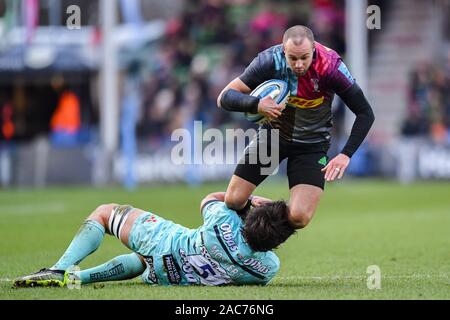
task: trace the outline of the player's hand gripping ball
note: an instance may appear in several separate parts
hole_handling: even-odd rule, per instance
[[[261,99],[267,96],[269,96],[278,104],[282,103],[285,104],[290,94],[288,83],[282,80],[273,79],[264,82],[251,92],[250,95]],[[246,119],[254,123],[260,124],[266,122],[268,119],[259,113],[254,114],[246,112],[245,115]]]

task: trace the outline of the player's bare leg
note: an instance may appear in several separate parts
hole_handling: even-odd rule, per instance
[[[72,266],[77,265],[85,258],[96,250],[100,245],[103,239],[105,231],[109,234],[119,235],[122,242],[128,247],[128,238],[131,228],[137,217],[141,215],[144,211],[127,206],[121,206],[114,204],[102,205],[95,209],[84,222],[69,246],[57,263],[50,268],[45,268],[36,273],[15,279],[14,283],[14,287],[44,286],[64,286],[67,281],[67,272]],[[78,272],[77,277],[81,279],[83,283],[102,281],[121,280],[133,278],[142,273],[145,269],[145,265],[142,259],[139,255],[133,253],[131,254],[119,256],[104,264],[82,272]]]
[[[315,213],[317,207],[319,203],[323,190],[319,187],[311,185],[299,184],[291,188],[290,192],[290,196],[289,207],[290,211],[289,216],[290,216],[290,220],[294,226],[298,229],[304,228],[311,220]]]
[[[102,225],[105,229],[106,233],[111,235],[115,235],[113,231],[109,229],[115,226],[110,226],[110,222],[116,225],[113,221],[110,221],[111,215],[115,213],[115,210],[120,209],[126,209],[127,206],[122,206],[115,204],[106,204],[98,207],[87,219],[96,221]],[[141,214],[146,212],[142,210],[137,208],[130,207],[130,211],[128,212],[127,217],[120,231],[120,239],[123,244],[129,248],[128,240],[129,234],[133,225],[135,221]]]
[[[134,252],[116,257],[105,263],[89,269],[71,272],[68,278],[73,282],[79,281],[81,284],[85,284],[97,282],[114,281],[131,279],[143,273],[145,269],[145,263],[142,257]],[[122,205],[110,204],[101,206],[88,217],[88,220],[96,221],[105,227],[105,231],[109,234],[117,237],[126,246],[130,248],[128,241],[130,232],[135,221],[140,215],[146,213],[142,210],[126,205]]]
[[[228,207],[232,209],[237,210],[242,209],[246,204],[248,199],[255,189],[257,187],[253,184],[235,175],[233,175],[228,186],[225,197],[225,202]]]

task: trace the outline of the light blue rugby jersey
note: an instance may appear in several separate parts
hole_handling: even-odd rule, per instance
[[[145,257],[147,267],[141,278],[148,284],[175,285],[188,285],[192,284],[213,285],[240,284],[266,284],[270,282],[278,271],[280,264],[278,257],[272,252],[254,252],[245,241],[241,233],[243,222],[236,212],[227,208],[223,202],[217,201],[211,201],[206,204],[202,210],[204,224],[197,229],[189,229],[153,214],[144,215],[139,218],[133,227],[130,237],[130,244],[133,250]]]

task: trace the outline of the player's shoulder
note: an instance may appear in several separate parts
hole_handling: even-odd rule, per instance
[[[277,44],[265,49],[258,54],[259,56],[263,56],[272,57],[272,58],[276,55],[282,54],[283,53],[283,49],[282,44]]]
[[[253,268],[264,276],[263,282],[266,284],[270,282],[275,276],[278,272],[280,268],[280,261],[277,255],[272,251],[268,251],[266,252],[254,252],[251,258],[247,258],[244,262],[244,266],[245,265],[250,268]]]
[[[221,201],[216,199],[211,199],[213,200],[209,200],[202,204],[202,212],[210,210],[208,211],[214,210],[214,208],[216,208],[220,206]]]
[[[278,59],[275,59],[276,53],[279,49],[275,46],[260,52],[247,67],[244,72],[240,77],[241,81],[243,81],[249,88],[254,89],[260,84],[267,80],[275,78],[277,70],[280,70],[279,63],[274,62]]]
[[[314,66],[318,73],[324,76],[332,75],[336,70],[339,66],[342,60],[339,54],[334,50],[316,41],[315,43],[316,53],[315,61]]]
[[[257,57],[259,65],[269,66],[271,67],[275,65],[276,61],[280,59],[281,58],[283,53],[282,46],[283,45],[275,45],[273,46],[268,48],[258,53]]]
[[[220,213],[224,213],[224,212],[228,213],[230,211],[234,211],[228,208],[224,202],[219,200],[209,200],[211,201],[207,201],[203,206],[202,210],[205,211],[214,211]]]
[[[267,263],[271,266],[270,269],[270,278],[273,279],[273,278],[278,272],[280,268],[280,262],[279,258],[273,251],[269,251],[268,253],[267,251],[267,260],[271,262]]]
[[[264,260],[269,264],[271,265],[273,269],[272,270],[276,272],[279,269],[280,263],[279,257],[277,256],[275,252],[271,251],[269,251],[260,253],[261,254],[264,256]]]
[[[315,47],[319,56],[320,60],[322,60],[335,61],[341,59],[340,55],[334,50],[316,41],[315,42]]]
[[[207,218],[213,223],[223,222],[224,223],[240,223],[240,218],[237,213],[233,210],[227,207],[223,201],[213,200],[206,203],[203,207],[202,211],[205,218]]]

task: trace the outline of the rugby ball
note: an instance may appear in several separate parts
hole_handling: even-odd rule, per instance
[[[283,102],[285,103],[290,94],[288,83],[282,80],[276,79],[271,79],[261,84],[249,94],[254,97],[263,98],[269,96],[278,104]],[[267,120],[264,116],[258,113],[250,113],[246,112],[245,115],[246,119],[254,123],[261,124]]]

